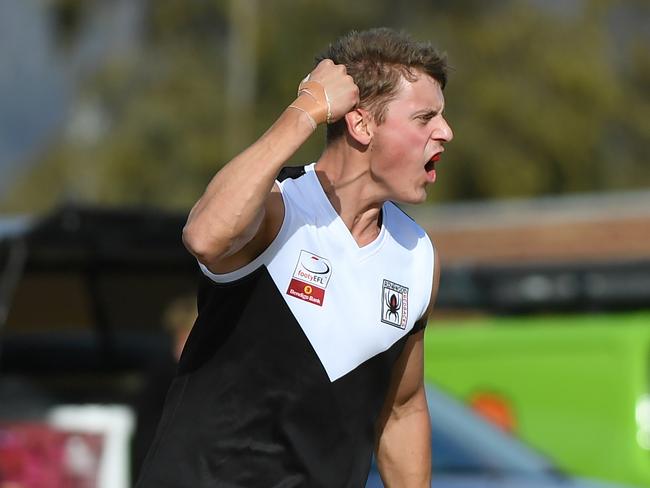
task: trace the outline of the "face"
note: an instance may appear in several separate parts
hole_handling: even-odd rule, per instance
[[[453,133],[443,116],[444,104],[444,97],[439,83],[427,75],[420,74],[415,82],[410,82],[405,79],[401,81],[402,86],[396,98],[389,102],[383,123],[377,125],[372,123],[373,134],[370,145],[371,155],[371,169],[374,178],[385,190],[389,199],[404,203],[420,203],[426,199],[426,186],[436,180],[435,165],[444,150],[444,144],[452,140]]]

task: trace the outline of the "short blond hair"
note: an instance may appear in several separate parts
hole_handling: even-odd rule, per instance
[[[369,111],[378,124],[383,123],[387,105],[397,94],[402,77],[410,81],[415,81],[420,74],[425,74],[436,80],[442,88],[446,86],[448,69],[446,57],[438,52],[430,43],[414,41],[408,34],[387,28],[377,28],[363,31],[352,31],[329,45],[328,49],[316,58],[317,63],[323,59],[331,59],[334,63],[345,65],[348,73],[354,80],[359,89],[359,106]],[[340,120],[327,127],[327,140],[331,141],[341,136],[345,131],[345,120]]]

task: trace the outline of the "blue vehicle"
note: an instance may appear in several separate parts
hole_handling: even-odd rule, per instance
[[[625,488],[622,486],[575,478],[563,474],[546,459],[530,449],[519,441],[490,424],[460,403],[433,386],[427,386],[427,395],[432,427],[432,488]],[[384,487],[374,462],[365,488],[379,488]]]

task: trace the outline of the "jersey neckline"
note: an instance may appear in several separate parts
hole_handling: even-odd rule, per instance
[[[345,247],[355,254],[361,259],[368,257],[378,251],[384,243],[387,232],[386,228],[389,220],[387,201],[382,206],[382,224],[379,233],[375,239],[369,243],[363,246],[359,246],[347,226],[330,201],[321,184],[316,173],[315,162],[305,166],[305,170],[306,176],[310,179],[315,192],[315,196],[322,209],[335,226],[339,227],[339,233],[343,236],[347,243]]]

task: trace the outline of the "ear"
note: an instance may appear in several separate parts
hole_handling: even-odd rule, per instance
[[[370,121],[371,116],[369,112],[360,108],[356,108],[349,112],[344,116],[348,132],[351,137],[362,145],[366,146],[371,142],[373,133],[372,132],[372,128]]]

